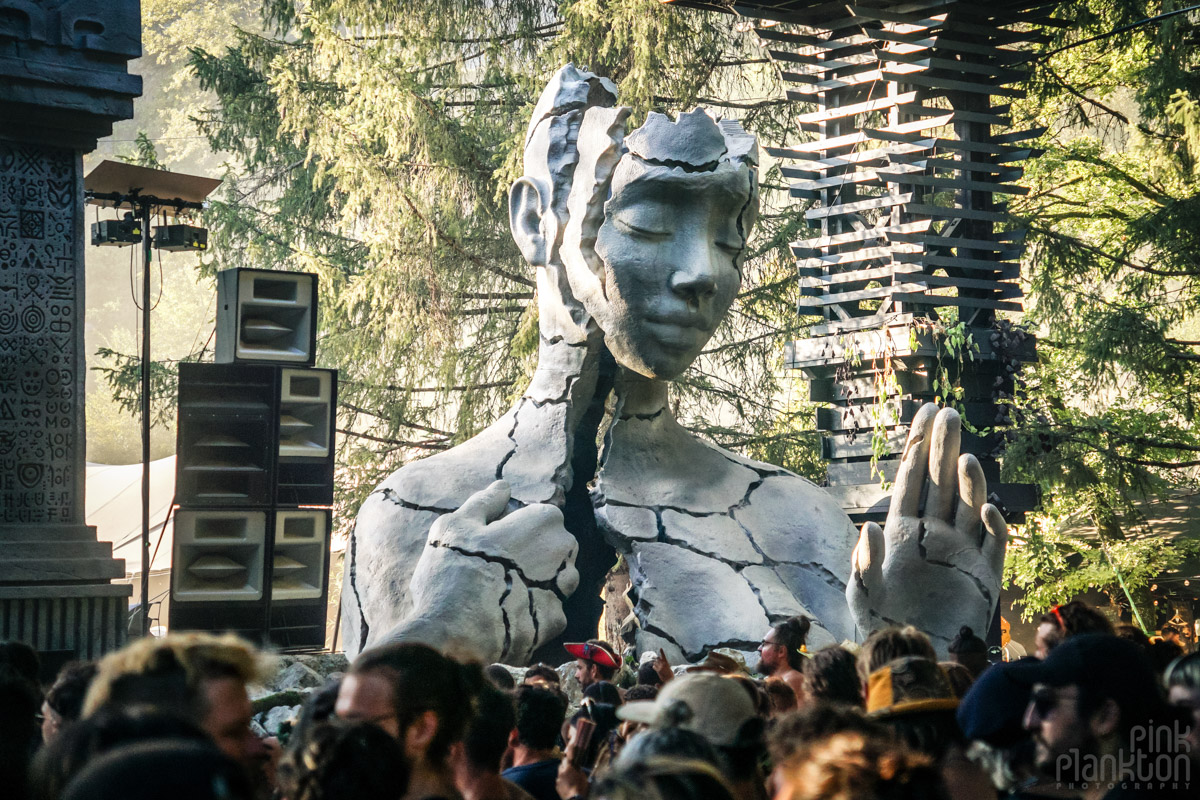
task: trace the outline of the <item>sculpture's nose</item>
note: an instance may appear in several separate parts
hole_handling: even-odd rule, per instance
[[[697,306],[702,300],[711,299],[716,293],[717,287],[715,270],[708,255],[695,252],[696,248],[689,248],[685,258],[681,260],[670,279],[671,291],[686,301],[689,306]]]

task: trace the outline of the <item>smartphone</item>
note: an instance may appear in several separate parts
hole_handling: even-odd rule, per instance
[[[596,729],[596,724],[592,720],[582,716],[574,723],[574,734],[571,747],[570,762],[574,767],[584,768],[584,760],[589,749],[591,739]]]

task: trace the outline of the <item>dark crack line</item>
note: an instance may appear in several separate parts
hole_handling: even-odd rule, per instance
[[[539,333],[539,338],[541,343],[548,346],[562,345],[573,348],[587,348],[589,343],[586,341],[576,343],[567,341],[563,335],[559,334],[549,338]]]
[[[543,589],[551,592],[557,596],[560,601],[566,599],[557,585],[557,575],[552,579],[545,581],[537,581],[526,576],[518,564],[510,559],[484,552],[469,550],[463,547],[432,539],[428,542],[428,546],[444,548],[465,556],[478,558],[487,562],[497,564],[514,573],[529,587]]]
[[[737,570],[750,566],[758,566],[760,562],[745,561],[725,558],[716,553],[704,550],[695,545],[683,540],[670,536],[667,532],[665,523],[662,518],[662,511],[655,511],[657,535],[653,541],[677,547],[701,556],[717,561]]]
[[[371,493],[380,495],[386,500],[396,505],[410,510],[427,512],[439,514],[445,514],[452,513],[458,509],[433,506],[423,506],[404,499],[398,496],[395,491],[390,488],[383,488]]]
[[[508,462],[516,453],[518,444],[514,437],[516,431],[519,424],[519,413],[528,398],[522,397],[513,412],[513,425],[506,437],[512,442],[512,448],[501,460],[497,466],[495,476],[496,480],[502,480],[504,469]]]
[[[533,628],[533,636],[528,650],[524,655],[523,660],[527,661],[539,644],[540,630],[540,625],[536,609],[533,589],[527,587],[527,597],[529,612]]]
[[[621,421],[628,421],[632,420],[643,421],[651,421],[663,415],[667,408],[664,406],[653,412],[649,413],[641,414],[623,415],[620,417]]]
[[[366,619],[360,595],[356,583],[357,564],[356,553],[356,540],[355,529],[352,528],[349,539],[350,559],[349,581],[357,605],[360,618],[360,631],[359,650],[364,649],[370,632],[370,626]]]
[[[504,603],[511,593],[513,587],[513,583],[511,573],[505,570],[505,589],[500,598],[498,605],[501,612],[502,620],[504,628],[504,640],[500,659],[501,661],[508,656],[512,642],[511,625]]]
[[[671,159],[664,159],[646,158],[630,150],[630,154],[647,165],[671,168],[677,168],[687,173],[711,173],[716,171],[721,163],[720,158],[716,160],[697,165],[690,162]],[[721,155],[727,153],[727,149]]]
[[[952,563],[929,559],[928,558],[927,563],[948,568],[957,571],[969,579],[974,583],[981,594],[988,602],[990,609],[992,602],[992,595],[981,579],[971,573]]]

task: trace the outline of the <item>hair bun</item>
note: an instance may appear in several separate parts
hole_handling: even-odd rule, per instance
[[[965,639],[974,638],[974,633],[971,627],[965,625],[960,628],[959,635],[960,638]]]

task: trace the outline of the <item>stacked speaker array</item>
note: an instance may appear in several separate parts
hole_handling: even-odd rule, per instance
[[[215,363],[180,364],[176,496],[170,622],[173,630],[232,631],[262,643],[285,647],[319,647],[324,644],[329,564],[337,371],[314,368],[317,301],[316,275],[237,269],[219,273]]]

